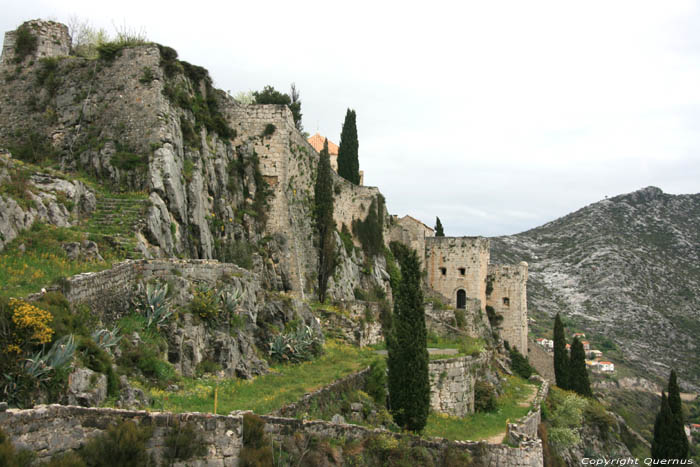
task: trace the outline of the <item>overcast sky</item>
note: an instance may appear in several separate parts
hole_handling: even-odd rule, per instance
[[[448,235],[507,235],[530,229],[604,198],[654,185],[671,194],[700,192],[700,4],[690,1],[571,1],[389,2],[372,1],[160,2],[124,0],[113,2],[66,0],[56,2],[0,0],[0,29],[12,30],[25,20],[39,17],[66,22],[75,15],[111,32],[122,25],[145,30],[149,39],[176,48],[181,58],[209,69],[216,86],[232,92],[262,89],[268,83],[285,92],[294,81],[301,93],[304,130],[312,134],[317,131],[337,143],[347,107],[357,111],[361,170],[365,170],[365,184],[381,187],[391,213],[412,215],[432,226],[439,215]]]

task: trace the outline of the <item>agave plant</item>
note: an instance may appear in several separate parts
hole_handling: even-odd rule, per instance
[[[232,291],[227,290],[220,293],[219,299],[223,308],[229,316],[234,315],[239,304],[241,300],[242,296],[240,289],[235,289]]]
[[[321,339],[309,326],[301,325],[296,330],[286,334],[277,335],[270,343],[270,356],[274,359],[280,361],[290,361],[295,363],[309,360],[320,353],[321,347]]]
[[[134,298],[132,302],[136,310],[144,314],[147,319],[147,327],[154,325],[157,327],[164,323],[173,313],[169,305],[169,300],[167,299],[168,287],[167,283],[149,283],[145,285],[142,282],[138,284]]]
[[[70,364],[76,349],[76,345],[72,335],[67,335],[55,342],[48,352],[44,353],[44,350],[25,360],[24,370],[27,375],[39,382],[44,382],[49,380],[53,371],[59,370]]]
[[[94,331],[91,335],[92,340],[101,348],[108,351],[113,347],[117,345],[121,339],[121,337],[119,334],[119,328],[115,326],[112,330],[102,329]]]

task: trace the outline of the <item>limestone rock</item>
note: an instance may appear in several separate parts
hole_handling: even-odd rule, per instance
[[[92,407],[100,405],[107,397],[107,376],[103,374],[95,372],[87,368],[76,368],[69,376],[68,382],[67,401],[68,405],[78,405],[86,407]]]

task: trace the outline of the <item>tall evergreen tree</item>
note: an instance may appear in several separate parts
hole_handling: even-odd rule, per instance
[[[662,392],[662,397],[660,410],[656,418],[654,426],[654,435],[652,443],[651,453],[652,459],[658,460],[687,459],[688,455],[688,441],[685,435],[682,424],[678,425],[679,417],[672,410],[666,394]]]
[[[339,146],[337,162],[338,166],[338,175],[357,185],[360,183],[358,151],[359,151],[359,145],[356,124],[356,115],[355,110],[347,109],[344,123],[342,129]]]
[[[436,217],[435,232],[435,236],[438,237],[445,237],[444,232],[442,224],[439,218],[440,217]]]
[[[568,378],[569,359],[566,347],[566,340],[564,328],[559,313],[556,314],[554,326],[553,347],[554,357],[553,355],[556,385],[563,389],[569,389]]]
[[[568,371],[568,389],[572,390],[581,395],[587,397],[591,397],[592,393],[585,362],[585,351],[583,345],[577,337],[575,337],[571,346],[571,353]]]
[[[421,431],[426,425],[430,404],[430,387],[428,367],[427,336],[421,284],[421,265],[415,250],[410,249],[404,245],[392,242],[392,252],[400,264],[401,274],[398,290],[394,290],[394,305],[392,331],[388,343],[388,381],[390,410],[395,422],[402,428],[416,432]]]
[[[321,303],[325,302],[328,280],[332,275],[335,265],[335,244],[334,240],[335,224],[333,217],[333,186],[327,140],[325,140],[323,149],[320,154],[320,158],[315,186],[315,213],[317,230],[319,235],[319,259],[318,282],[318,298]]]
[[[684,430],[684,422],[679,385],[678,387],[676,372],[672,369],[669,377],[668,390],[668,402],[673,418],[673,424],[671,431],[674,445],[678,446],[678,451],[675,459],[687,459],[689,451],[689,443]]]

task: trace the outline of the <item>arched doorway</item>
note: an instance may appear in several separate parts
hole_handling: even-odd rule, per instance
[[[461,289],[457,291],[457,308],[460,309],[465,309],[466,307],[466,298],[467,300],[466,292]]]

